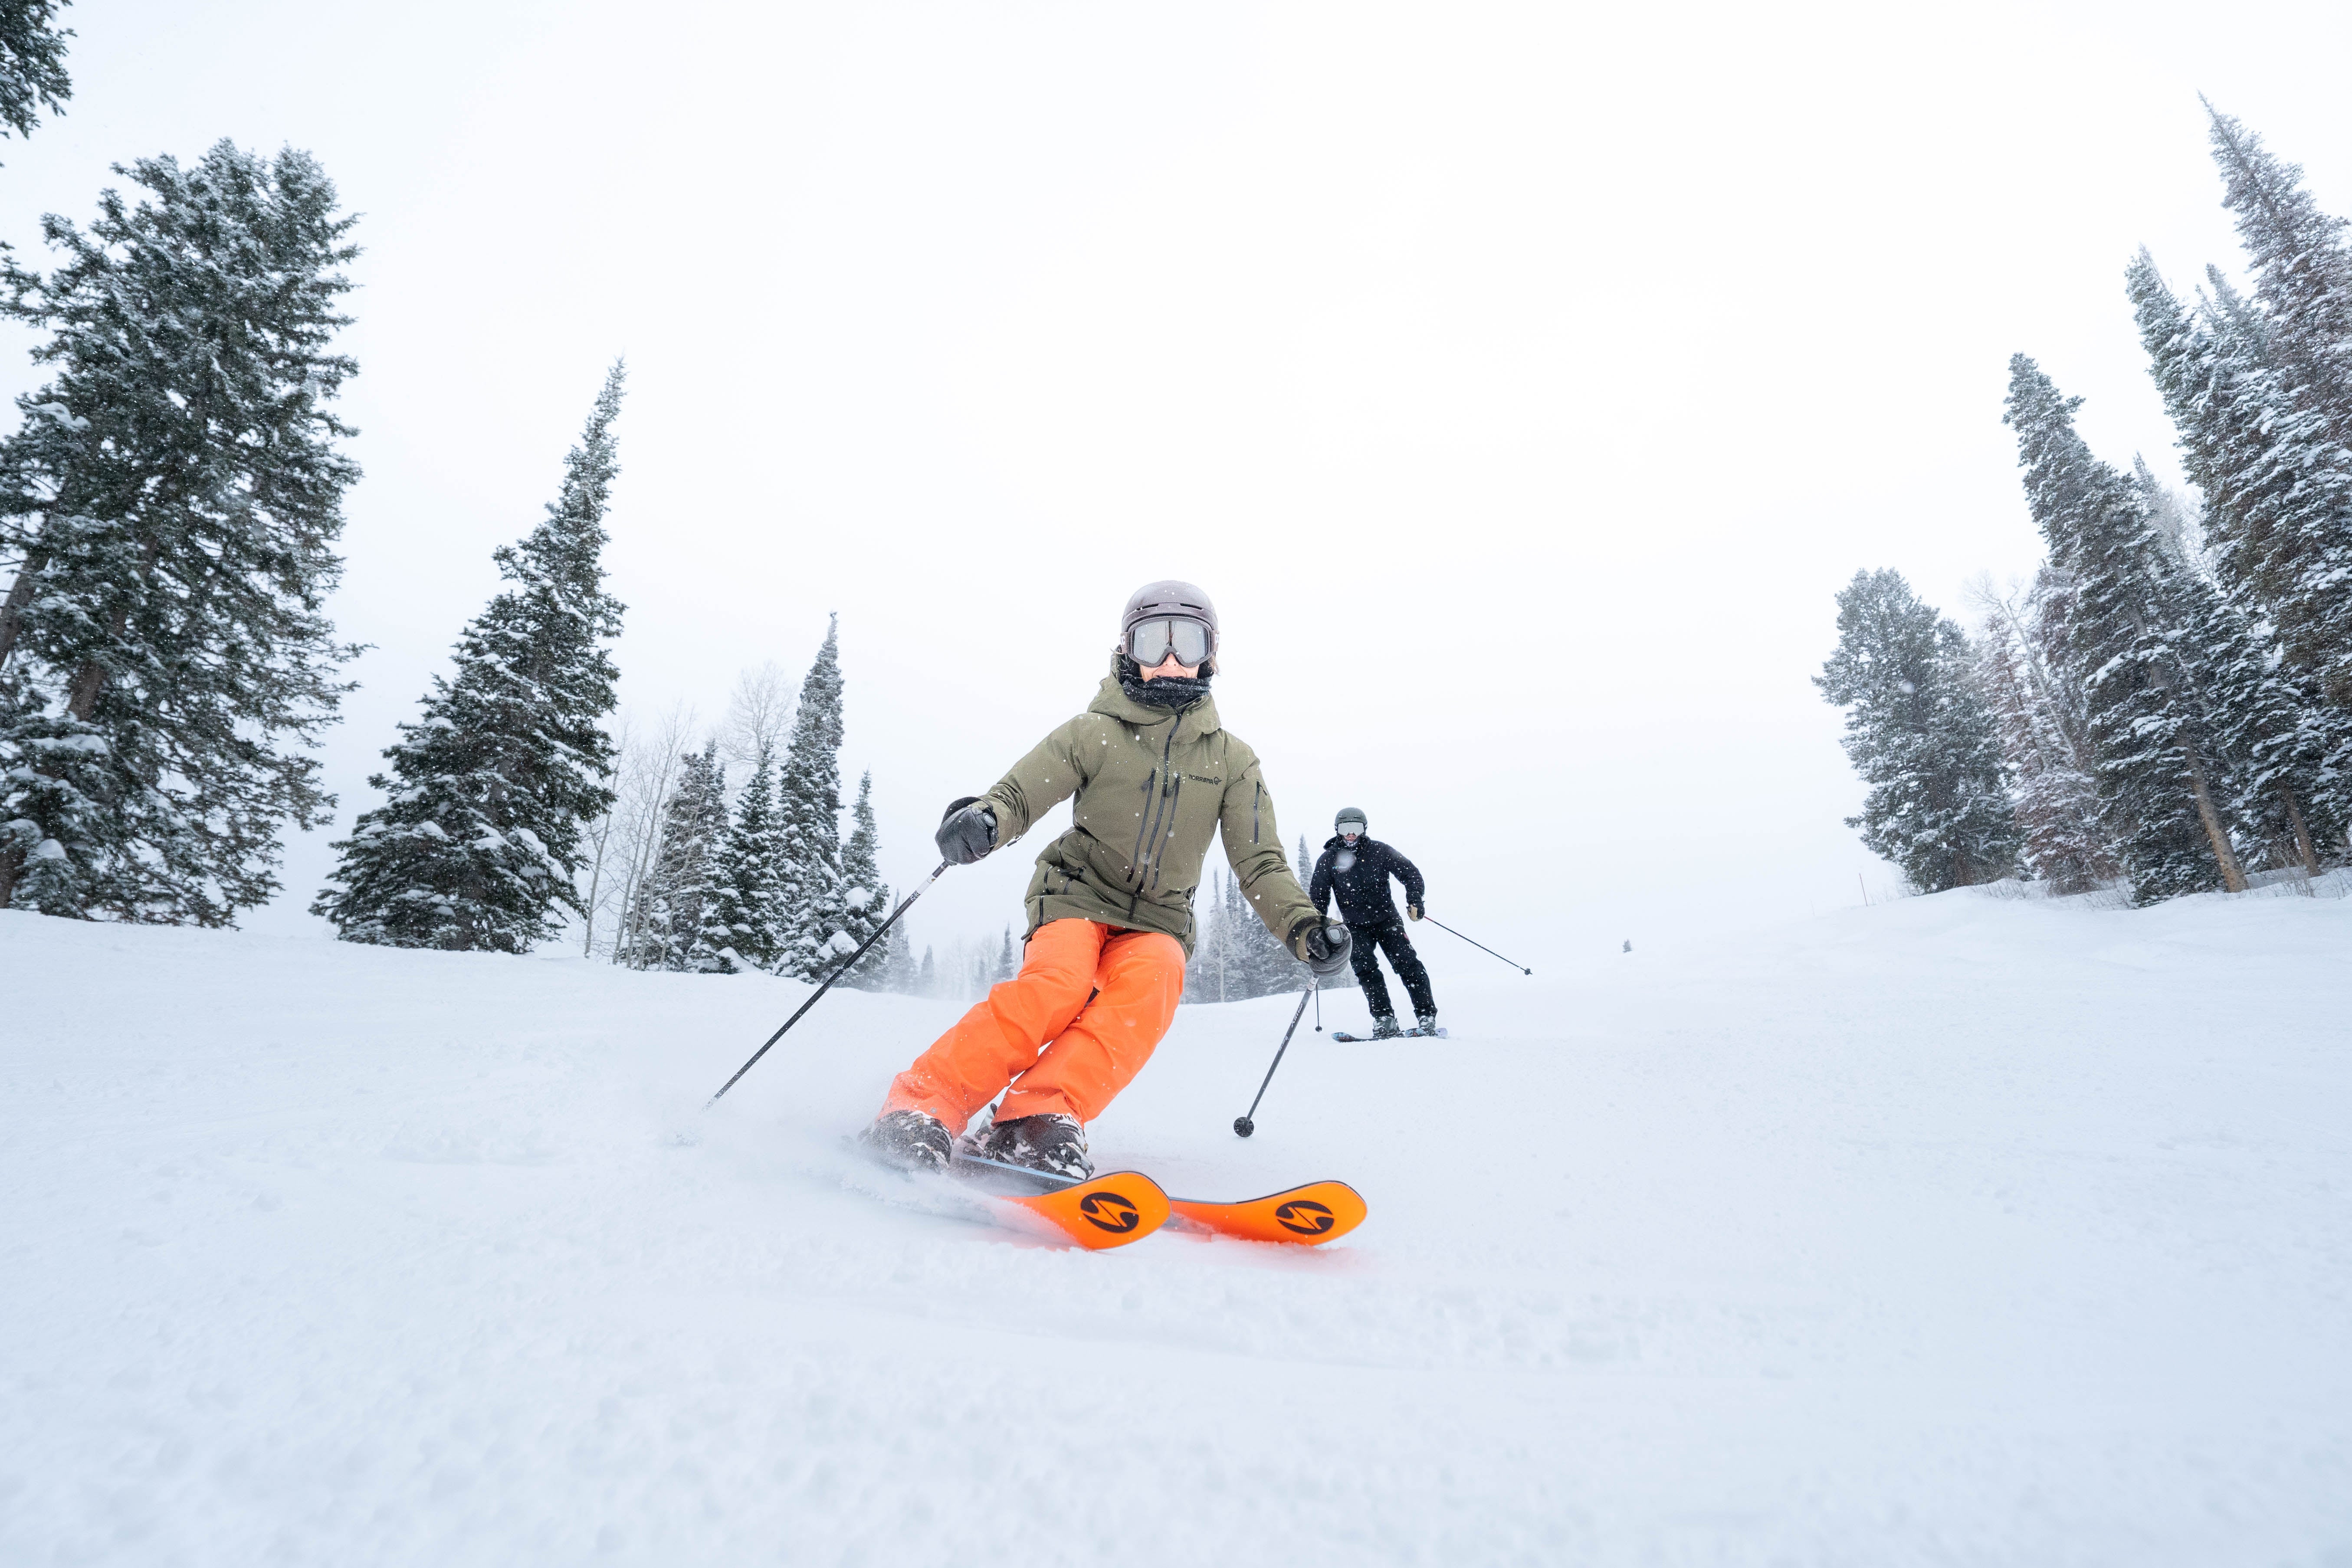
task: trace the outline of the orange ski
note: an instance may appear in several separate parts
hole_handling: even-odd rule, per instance
[[[1223,1235],[1265,1242],[1313,1246],[1331,1240],[1355,1228],[1368,1215],[1367,1204],[1354,1189],[1338,1181],[1323,1181],[1253,1200],[1222,1203],[1177,1198],[1168,1200],[1169,1206],[1184,1221]]]
[[[1171,1206],[1168,1196],[1152,1179],[1134,1172],[1119,1172],[1035,1194],[991,1193],[992,1201],[1020,1206],[1051,1224],[1081,1247],[1098,1249],[1125,1246],[1151,1233],[1167,1220]]]

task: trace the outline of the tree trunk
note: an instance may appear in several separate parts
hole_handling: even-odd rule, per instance
[[[79,668],[68,686],[68,713],[76,721],[87,722],[105,682],[106,670],[94,659]],[[161,552],[161,539],[151,535],[142,545],[142,583],[151,579]],[[110,632],[114,638],[121,639],[128,625],[131,606],[118,604],[110,619]]]
[[[2183,746],[2189,780],[2200,819],[2221,871],[2226,891],[2240,894],[2247,889],[2247,881],[2220,823],[2210,800],[2203,769],[2194,745]]]
[[[20,629],[22,611],[32,596],[39,563],[29,555],[20,570],[5,602],[0,602],[0,666],[5,666]]]
[[[613,827],[613,808],[608,808],[602,820],[602,828],[592,839],[593,849],[591,882],[584,911],[583,959],[593,957],[593,949],[596,903],[606,847]]]
[[[2297,851],[2307,874],[2315,876],[2319,873],[2315,847],[2292,790],[2282,781],[2280,789],[2294,839]]]
[[[102,666],[94,660],[85,664],[74,676],[68,687],[68,713],[75,721],[87,722],[104,683],[105,671]]]

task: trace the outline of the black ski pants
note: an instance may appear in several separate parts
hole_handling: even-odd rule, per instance
[[[1374,1017],[1394,1016],[1386,982],[1378,966],[1378,951],[1386,951],[1391,966],[1407,991],[1417,1015],[1435,1012],[1428,973],[1402,925],[1393,920],[1375,925],[1348,925],[1351,937],[1351,965]]]

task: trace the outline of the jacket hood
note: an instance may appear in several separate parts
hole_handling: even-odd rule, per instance
[[[1179,726],[1176,739],[1189,741],[1201,739],[1222,729],[1213,695],[1205,695],[1180,711],[1140,703],[1127,695],[1118,678],[1118,653],[1113,652],[1109,674],[1103,679],[1087,710],[1112,717],[1123,722],[1142,727],[1154,727],[1175,715]]]

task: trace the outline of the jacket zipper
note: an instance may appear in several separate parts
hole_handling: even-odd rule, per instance
[[[1139,862],[1136,870],[1138,894],[1143,890],[1147,875],[1159,853],[1161,820],[1165,814],[1169,790],[1163,784],[1147,823],[1148,849]]]
[[[1148,826],[1148,835],[1153,847],[1153,858],[1157,858],[1160,819],[1167,799],[1167,788],[1163,786],[1160,801],[1156,803]],[[1171,718],[1169,735],[1163,748],[1162,767],[1154,770],[1152,780],[1156,781],[1160,772],[1169,771],[1174,737],[1181,718],[1181,713]],[[1138,896],[1143,890],[1144,874],[1150,868],[1151,858],[1139,860],[1136,871]],[[1152,781],[1147,781],[1147,790]],[[1139,848],[1143,841],[1139,838]]]
[[[1253,823],[1252,843],[1255,846],[1259,841],[1259,808],[1263,792],[1262,782],[1254,784]]]
[[[1154,848],[1152,885],[1156,890],[1160,885],[1161,872],[1164,868],[1164,852],[1171,842],[1179,821],[1181,788],[1184,778],[1180,773],[1175,779],[1167,816],[1167,829],[1165,839]]]
[[[1139,810],[1138,840],[1131,857],[1131,862],[1138,868],[1136,872],[1139,887],[1143,850],[1148,824],[1144,811]],[[1143,785],[1143,805],[1148,808],[1151,803],[1151,792],[1159,780],[1156,768]]]

